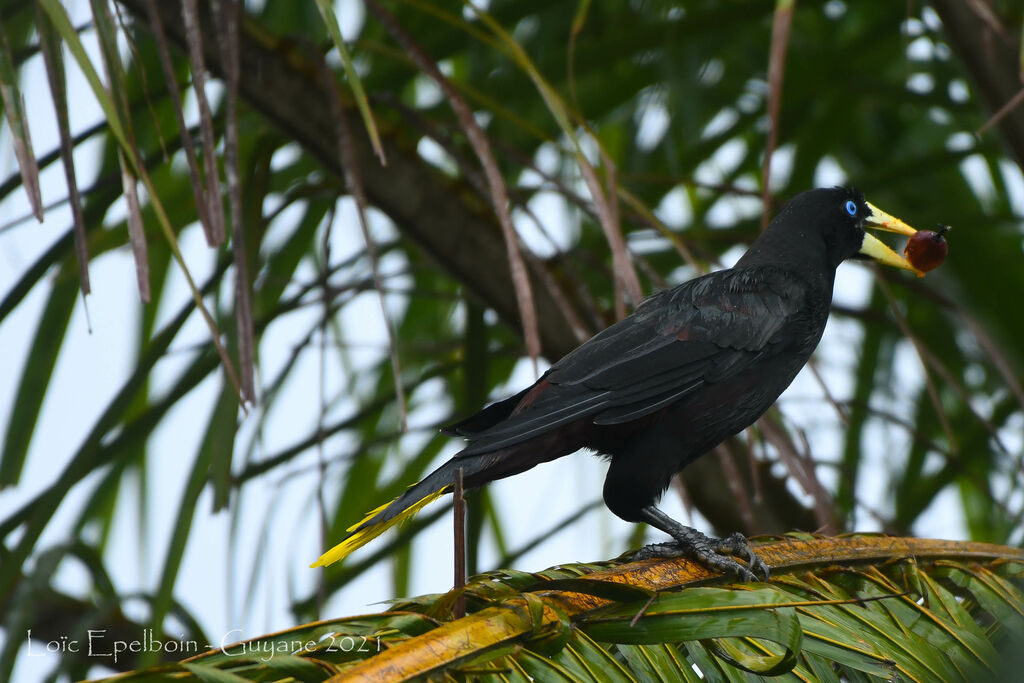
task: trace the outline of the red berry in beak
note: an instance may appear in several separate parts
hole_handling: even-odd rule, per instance
[[[949,230],[949,226],[940,225],[938,231],[922,230],[917,232],[909,238],[904,250],[904,255],[911,265],[922,271],[930,271],[942,264],[948,253],[948,243],[943,235]]]

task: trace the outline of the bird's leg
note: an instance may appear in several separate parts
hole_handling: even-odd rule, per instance
[[[756,574],[762,574],[766,581],[769,577],[769,570],[766,564],[753,552],[744,536],[738,532],[721,539],[712,538],[692,528],[680,524],[653,505],[647,505],[639,511],[643,521],[665,532],[673,538],[673,542],[651,544],[642,548],[634,555],[634,559],[684,557],[695,560],[712,569],[737,576],[744,581],[758,581]],[[746,567],[736,561],[733,556],[746,560]]]

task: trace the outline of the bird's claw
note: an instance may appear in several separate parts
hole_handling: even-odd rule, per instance
[[[689,536],[684,540],[650,544],[637,551],[633,556],[633,560],[685,557],[696,561],[711,569],[737,576],[742,582],[759,582],[758,573],[767,581],[770,577],[769,567],[755,554],[742,534],[736,533],[721,539],[711,538],[693,531],[700,536]],[[735,560],[733,556],[741,558],[746,562],[746,566]]]
[[[716,553],[737,556],[745,560],[748,573],[761,574],[767,582],[770,578],[770,570],[766,563],[752,550],[746,537],[737,532],[721,539],[708,539],[717,542],[712,545]]]

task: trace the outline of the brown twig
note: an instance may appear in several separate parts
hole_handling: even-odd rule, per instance
[[[460,619],[466,614],[464,589],[466,585],[466,561],[465,508],[463,474],[463,470],[460,466],[455,472],[453,517],[454,521],[454,584],[453,589],[460,592],[453,607],[453,619]]]
[[[747,533],[757,533],[756,518],[751,501],[751,497],[746,489],[738,466],[729,448],[721,443],[716,449],[725,478],[737,507],[739,515],[742,520]]]
[[[214,23],[217,29],[222,61],[224,65],[225,99],[225,134],[224,165],[228,191],[232,230],[232,251],[235,269],[235,308],[242,394],[243,402],[255,402],[254,361],[255,347],[251,297],[251,291],[244,225],[238,153],[239,145],[237,114],[238,90],[240,76],[239,55],[239,36],[240,6],[237,0],[216,0],[213,9]]]
[[[487,137],[467,103],[448,78],[443,75],[437,65],[399,24],[395,18],[377,0],[368,0],[367,7],[412,59],[420,70],[438,83],[454,112],[483,168],[491,196],[491,201],[503,234],[524,333],[524,343],[536,370],[537,359],[540,354],[540,342],[537,317],[532,289],[524,260],[519,248],[517,236],[508,207],[508,193]]]
[[[795,477],[801,486],[812,497],[816,523],[827,533],[832,534],[837,532],[833,511],[835,502],[817,477],[814,460],[808,454],[801,454],[783,427],[770,416],[764,416],[756,424],[766,439],[778,450],[781,462],[786,466],[791,475]]]
[[[986,122],[975,131],[975,134],[980,137],[1003,118],[1024,101],[1024,88],[1022,88],[990,117]]]
[[[934,380],[927,371],[928,363],[926,359],[930,354],[916,336],[898,307],[894,296],[887,282],[876,274],[875,280],[887,301],[898,325],[904,337],[910,341],[920,359],[926,388],[928,394],[947,441],[953,451],[958,450],[958,441],[943,407]],[[966,406],[970,406],[969,401],[965,401]]]
[[[990,111],[1001,112],[992,121],[999,129],[1006,148],[1019,166],[1024,167],[1024,109],[1019,107],[1002,110],[1021,89],[1020,47],[1010,32],[1005,29],[989,3],[982,0],[933,0],[929,4],[938,14],[944,26],[948,27],[943,36],[963,63],[973,82],[972,86]]]
[[[370,231],[367,217],[368,201],[354,148],[353,135],[334,76],[326,63],[320,60],[321,74],[329,96],[329,104],[335,118],[339,160],[342,166],[346,184],[355,203],[358,221],[363,238],[382,317],[386,329],[391,370],[399,416],[399,422],[403,433],[407,428],[407,403],[401,375],[401,364],[394,322],[387,308],[384,283],[380,271],[380,261],[377,246]]]
[[[808,366],[819,385],[824,395],[827,402],[832,406],[840,420],[845,425],[849,425],[849,417],[846,412],[832,393],[819,368],[816,360],[813,358],[809,361]]]
[[[74,246],[79,264],[80,288],[83,296],[90,293],[89,266],[89,258],[84,217],[80,192],[77,181],[73,155],[74,149],[70,129],[65,68],[61,51],[61,43],[51,22],[39,3],[35,3],[36,26],[53,102],[55,107],[59,134],[59,146],[68,192],[68,197],[73,219]]]
[[[181,137],[181,147],[184,152],[197,213],[205,235],[212,235],[212,227],[208,203],[200,174],[200,170],[190,127],[186,124],[181,94],[177,84],[178,79],[171,59],[169,47],[162,20],[156,4],[157,0],[146,0],[148,16],[167,88],[172,100],[174,111]]]
[[[592,196],[601,226],[612,253],[614,276],[617,290],[628,296],[635,308],[643,298],[638,277],[630,259],[619,223],[619,216],[616,187],[616,171],[614,163],[594,136],[594,140],[599,149],[606,172],[608,192],[603,191],[594,169],[586,160],[582,154],[578,155],[579,165],[584,180]],[[615,302],[617,317],[625,317],[624,298],[617,295]]]
[[[653,603],[659,594],[655,591],[630,621],[630,627],[633,628],[642,617]]]
[[[336,205],[332,205],[328,212],[321,244],[322,261],[319,276],[322,296],[321,300],[322,310],[319,322],[319,347],[318,352],[320,368],[318,375],[318,396],[319,408],[317,430],[315,436],[318,480],[317,493],[317,508],[322,548],[327,548],[330,532],[325,495],[327,475],[327,463],[324,447],[328,432],[324,427],[324,421],[327,414],[326,387],[326,356],[329,321],[332,316],[331,301],[327,292],[330,275],[330,238],[335,217]],[[319,572],[316,591],[316,602],[317,612],[321,610],[326,599],[326,578],[324,572]]]
[[[768,70],[768,93],[767,97],[768,133],[762,167],[762,199],[763,203],[762,222],[762,229],[766,227],[770,221],[771,209],[770,171],[773,154],[777,145],[779,125],[779,113],[785,64],[786,51],[789,38],[795,0],[777,0],[773,20]]]
[[[94,21],[99,39],[101,57],[112,97],[120,111],[117,115],[121,120],[128,149],[118,147],[117,156],[121,170],[122,190],[126,205],[126,218],[129,240],[134,259],[138,292],[142,301],[147,304],[151,297],[149,280],[148,249],[138,195],[137,185],[139,174],[144,172],[141,166],[141,155],[138,149],[130,116],[130,105],[127,99],[125,77],[117,48],[114,17],[109,5],[93,0],[92,4]],[[125,155],[130,149],[130,161]]]
[[[203,225],[207,241],[210,246],[222,245],[225,237],[223,211],[220,200],[219,175],[216,163],[215,137],[211,111],[206,94],[206,77],[198,5],[197,0],[182,0],[182,14],[185,30],[184,34],[187,45],[187,52],[192,73],[200,124],[200,132],[203,148],[207,187],[206,198],[209,225]]]

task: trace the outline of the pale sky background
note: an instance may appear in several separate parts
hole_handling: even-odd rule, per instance
[[[284,481],[279,473],[247,485],[239,509],[213,515],[209,489],[202,494],[175,593],[199,619],[215,646],[292,626],[288,598],[310,592],[317,573],[307,567],[321,552],[316,511],[309,494],[317,477],[315,451],[307,452],[288,469],[295,474]],[[93,293],[88,297],[89,326],[81,300],[75,309],[30,451],[20,486],[0,493],[0,515],[7,515],[52,482],[132,368],[138,312],[134,267],[127,246],[90,262]],[[124,592],[155,589],[186,479],[221,380],[219,375],[206,380],[162,424],[149,444],[149,484],[143,495],[148,516],[142,521],[123,503],[107,554],[114,582]],[[517,547],[581,504],[599,498],[606,466],[596,458],[576,454],[490,486],[507,521],[508,547]],[[16,220],[29,212],[23,193],[16,193],[0,204],[0,296],[10,290],[28,266],[69,228],[71,215],[62,205],[47,212],[44,224]],[[631,526],[602,509],[566,531],[554,536],[520,559],[515,568],[535,572],[558,563],[603,559],[623,552]],[[291,443],[291,424],[307,428],[318,416],[317,386],[323,373],[330,388],[340,386],[340,369],[332,362],[321,369],[316,353],[307,353],[263,429],[260,454]],[[22,366],[48,293],[36,288],[0,329],[0,412],[0,430],[5,429]],[[824,401],[819,382],[806,370],[783,397],[789,418],[809,431],[817,458],[836,459],[839,449],[836,414]],[[817,356],[831,393],[847,397],[853,388],[847,369],[856,361],[861,333],[852,321],[831,320]],[[446,591],[452,580],[450,553],[427,552],[426,548],[451,548],[451,519],[447,516],[427,530],[416,545],[412,594]],[[37,156],[56,148],[57,134],[41,58],[29,61],[22,78]],[[323,615],[342,616],[383,610],[380,601],[391,597],[389,567],[385,562],[328,603]],[[361,331],[351,342],[366,345],[354,358],[367,365],[387,350],[376,296],[369,293],[343,311],[345,329]],[[275,324],[261,340],[262,378],[271,378],[319,311],[309,307],[295,312],[295,325]],[[958,504],[947,490],[916,530],[919,535],[955,539],[967,537]],[[67,58],[73,134],[103,118],[72,59]],[[903,344],[899,393],[884,407],[905,416],[922,379],[919,362],[909,344]],[[835,301],[847,306],[862,306],[868,295],[871,272],[861,265],[843,265],[837,280]],[[43,548],[67,540],[68,529],[92,484],[76,487],[38,543]],[[215,258],[194,224],[181,234],[181,246],[195,281],[203,281]],[[879,449],[866,448],[879,462],[868,463],[861,490],[870,508],[889,509],[880,471],[894,466]],[[332,249],[335,260],[363,247],[351,210],[342,210],[334,223]],[[227,563],[232,554],[246,568],[265,534],[288,541],[263,562],[255,589],[247,594],[250,576]],[[533,206],[557,239],[568,239],[567,211],[548,195],[541,195]],[[700,169],[697,179],[715,183],[740,154],[735,142],[726,145]],[[722,199],[709,221],[713,223],[761,211],[756,199]],[[32,682],[51,670],[55,660],[45,655],[19,658],[14,681]],[[658,211],[670,226],[687,224],[690,212],[683,192],[672,192]],[[640,133],[656,146],[670,122],[664,108],[654,101]],[[87,188],[95,176],[97,145],[91,141],[75,151],[80,186]],[[60,201],[66,195],[62,168],[56,163],[42,173],[44,203]],[[189,297],[179,270],[172,266],[173,282],[159,316],[165,322]],[[88,575],[69,559],[57,575],[60,589],[82,595]],[[151,387],[158,395],[188,358],[184,352],[161,362]],[[173,347],[182,351],[207,339],[206,325],[195,314]],[[18,172],[6,126],[0,130],[0,178]],[[848,180],[836,162],[826,160],[817,171],[815,186],[830,186]],[[447,403],[411,413],[410,425],[426,426],[448,414]],[[530,363],[523,361],[498,399],[533,381]],[[707,528],[703,519],[690,517],[671,493],[664,500],[665,511],[684,522]],[[242,425],[238,448],[247,446],[254,435],[255,413]],[[781,149],[773,178],[784,179],[792,149]],[[87,21],[88,2],[67,2],[77,24]],[[372,225],[378,240],[395,231],[379,214]],[[529,221],[519,221],[526,240],[544,250]],[[329,441],[328,457],[345,453],[344,436]],[[229,549],[231,524],[243,525],[239,546]],[[125,607],[129,615],[145,621],[147,611],[141,603]],[[486,548],[482,566],[491,567],[498,557],[492,542]],[[360,16],[342,17],[348,35],[359,29]],[[858,530],[873,531],[878,527],[869,515],[860,515]],[[98,60],[93,32],[82,37]],[[881,207],[913,223],[897,205]],[[437,464],[459,449],[453,439]],[[410,445],[426,440],[421,432],[407,436]],[[140,566],[139,539],[145,539],[147,550]],[[876,423],[874,437],[892,428]],[[739,246],[727,255],[733,262],[743,251]],[[340,415],[354,408],[350,403],[336,409]],[[833,471],[825,469],[821,478],[830,483]],[[288,226],[286,212],[276,225]],[[308,263],[306,276],[316,275]]]

